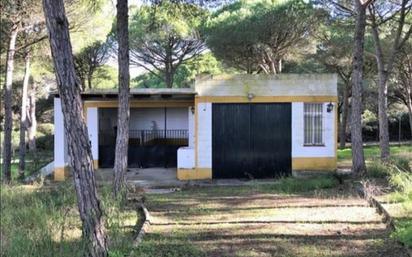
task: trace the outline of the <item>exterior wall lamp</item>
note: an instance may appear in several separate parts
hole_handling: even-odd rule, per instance
[[[247,96],[248,100],[250,101],[256,96],[252,93],[248,93]]]
[[[328,113],[332,112],[333,108],[334,108],[334,104],[330,102],[327,106],[327,111]]]
[[[192,106],[190,108],[191,113],[194,114],[195,112],[195,108],[196,107]]]

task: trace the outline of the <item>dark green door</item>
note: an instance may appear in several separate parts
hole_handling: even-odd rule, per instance
[[[270,178],[288,175],[291,173],[291,103],[263,103],[261,104],[213,104],[212,119],[212,160],[213,178]]]

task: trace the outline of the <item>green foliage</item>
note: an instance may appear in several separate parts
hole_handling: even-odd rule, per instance
[[[117,69],[111,66],[107,65],[102,65],[101,67],[97,68],[92,80],[92,82],[93,88],[98,89],[110,89],[117,88],[118,80],[118,73]]]
[[[129,29],[130,51],[131,64],[139,66],[150,72],[160,80],[163,80],[167,87],[173,87],[173,78],[179,66],[188,60],[197,56],[204,50],[204,45],[201,39],[198,28],[204,20],[206,16],[206,11],[192,4],[181,2],[162,1],[158,3],[150,5],[144,5],[139,8],[132,14]]]
[[[396,222],[396,226],[395,224],[396,229],[395,232],[393,232],[392,236],[401,242],[409,247],[412,247],[412,220],[403,220]]]
[[[302,0],[279,0],[275,1],[263,0],[258,1],[239,1],[224,7],[216,12],[208,21],[205,27],[206,39],[207,44],[218,59],[222,60],[230,66],[250,73],[261,70],[268,73],[275,73],[273,65],[277,66],[279,61],[285,59],[293,49],[302,48],[307,45],[306,41],[318,22],[318,17],[315,10],[310,4]],[[277,73],[281,69],[277,67]]]
[[[389,181],[393,188],[394,188],[398,191],[403,193],[406,197],[412,200],[412,174],[410,173],[403,172],[398,169],[393,168],[391,173],[390,176]]]
[[[174,87],[180,88],[185,87],[190,87],[194,81],[197,75],[204,74],[215,75],[220,74],[224,72],[224,68],[220,62],[214,57],[212,53],[206,53],[199,56],[198,58],[189,60],[185,63],[179,66],[176,72],[175,76],[175,80]],[[150,73],[146,73],[137,77],[132,80],[131,87],[142,88],[162,88],[166,87],[164,81],[157,76]]]
[[[365,129],[370,131],[373,130],[373,126],[369,125],[372,123],[372,124],[377,122],[378,120],[375,114],[372,112],[368,110],[365,110],[362,115],[362,127]]]
[[[400,241],[410,247],[412,247],[412,221],[411,217],[412,211],[412,175],[409,163],[410,159],[401,158],[397,157],[392,159],[389,163],[383,164],[377,161],[375,165],[380,168],[379,174],[383,174],[388,180],[393,192],[388,195],[388,199],[393,202],[401,203],[401,204],[396,211],[394,216],[395,220],[395,231],[390,235],[395,239]],[[368,166],[368,175],[371,175],[372,170]]]
[[[37,126],[37,132],[38,132],[37,136],[46,135],[53,135],[54,133],[54,124],[50,123],[42,123]]]
[[[112,22],[114,19],[113,5],[110,1],[100,0],[91,2],[89,1],[79,0],[81,1],[75,1],[70,5],[68,5],[67,12],[68,18],[72,29],[70,35],[74,54],[79,53],[83,49],[91,45],[97,41],[105,41],[112,27]]]
[[[38,136],[36,139],[36,146],[38,150],[47,151],[53,151],[54,147],[54,135],[52,134],[43,134],[45,135]]]

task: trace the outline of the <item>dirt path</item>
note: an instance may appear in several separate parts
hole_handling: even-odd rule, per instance
[[[331,256],[338,257],[358,256],[363,257],[402,257],[407,256],[399,245],[389,238],[389,233],[382,221],[382,217],[375,213],[374,209],[368,206],[365,201],[350,193],[344,195],[338,190],[318,191],[303,195],[290,195],[254,193],[247,195],[239,195],[235,192],[219,196],[213,193],[213,189],[174,194],[169,197],[153,197],[148,199],[148,207],[153,217],[153,223],[144,241],[148,244],[156,244],[158,249],[157,256],[246,256],[313,257]],[[169,255],[172,246],[182,250]],[[180,253],[185,250],[187,254]]]

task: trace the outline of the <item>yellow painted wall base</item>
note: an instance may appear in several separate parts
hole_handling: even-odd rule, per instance
[[[98,160],[93,160],[93,166],[96,171],[99,167],[98,162],[99,164]]]
[[[211,179],[212,177],[212,170],[209,168],[198,168],[194,169],[178,169],[177,172],[177,178],[180,180],[192,180]]]
[[[56,167],[54,171],[54,181],[63,181],[69,176],[70,172],[70,168],[67,166],[63,167]]]
[[[292,158],[292,170],[301,171],[333,171],[337,169],[337,161],[335,157],[313,157],[309,158]]]

